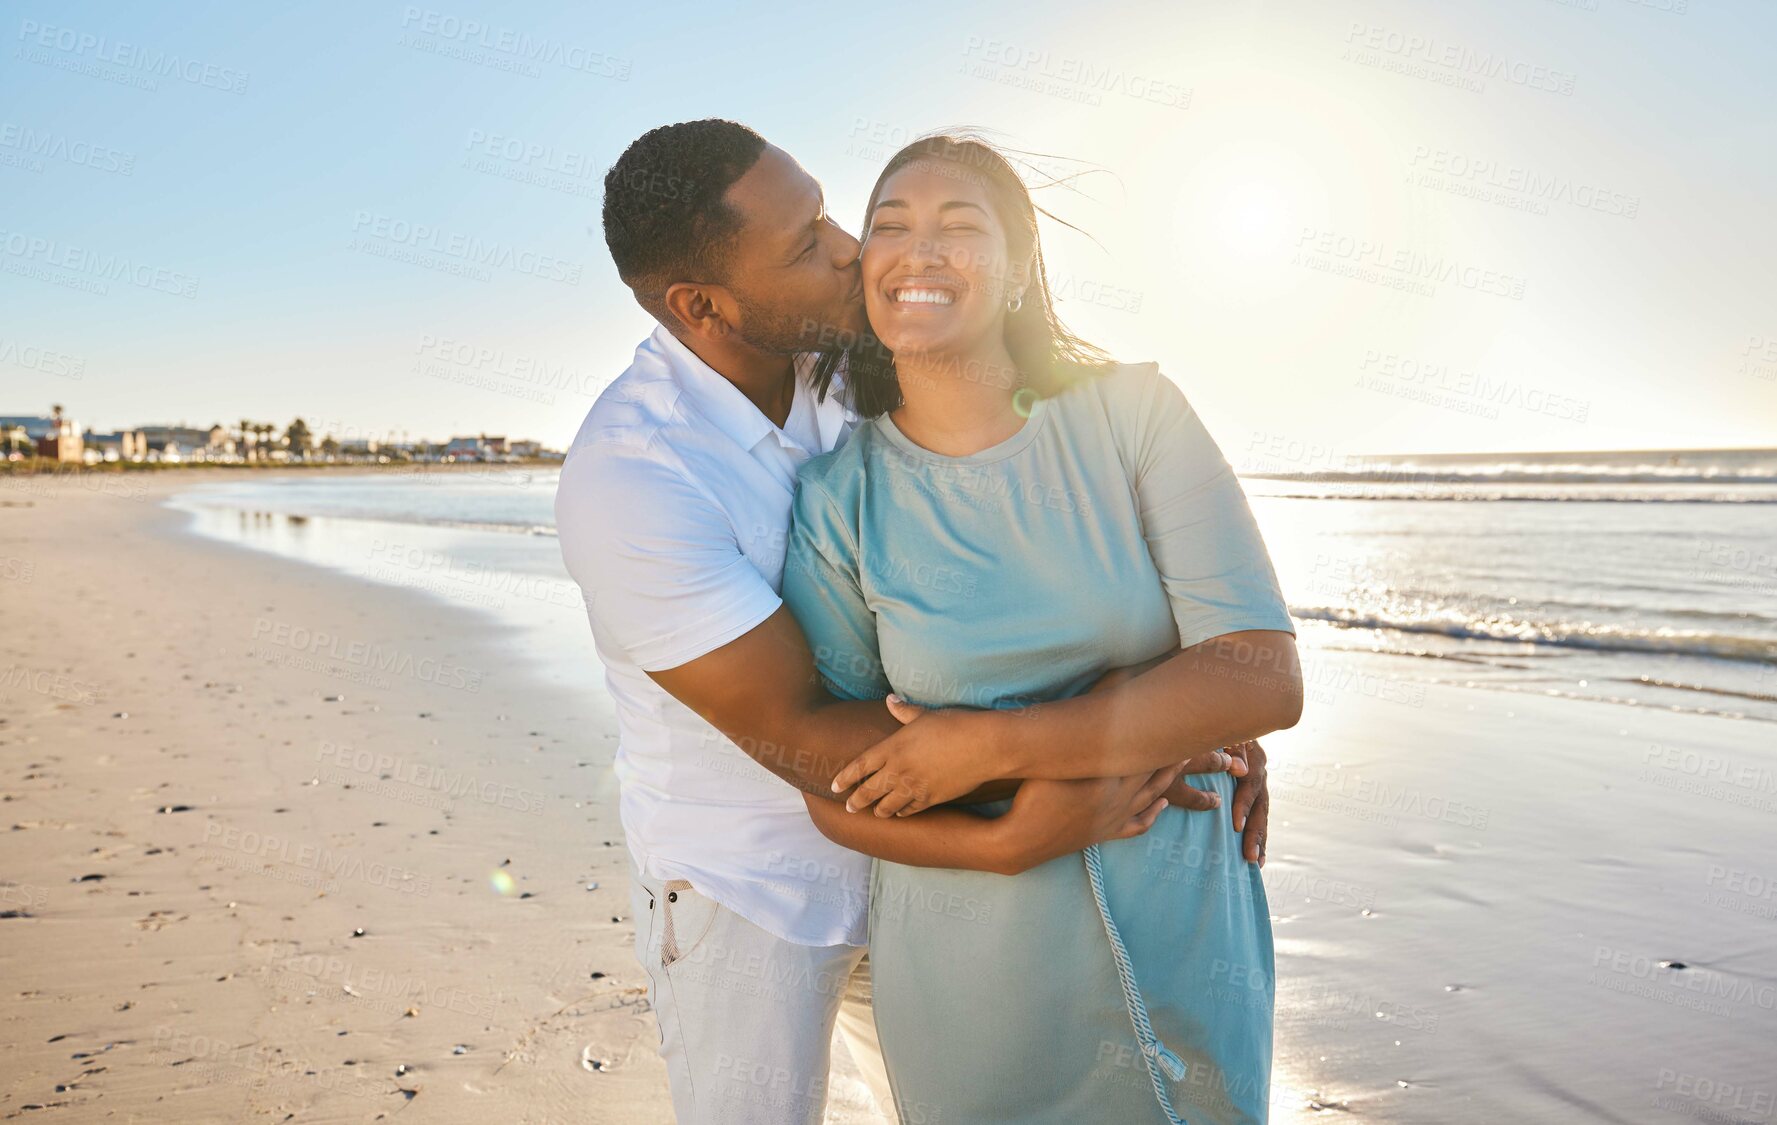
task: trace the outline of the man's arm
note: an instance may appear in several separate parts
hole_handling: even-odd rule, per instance
[[[860,753],[901,728],[880,700],[839,700],[825,689],[801,629],[788,609],[781,606],[761,624],[731,642],[673,669],[647,673],[657,684],[704,719],[772,773],[804,792],[831,799],[834,775]]]
[[[798,624],[786,608],[781,607],[757,627],[728,644],[673,669],[647,673],[657,684],[707,721],[768,770],[806,794],[837,802],[833,778],[858,756],[903,727],[880,700],[840,700],[826,690]],[[952,728],[934,749],[955,759],[983,756],[988,726],[970,723]],[[1019,787],[1018,777],[991,778],[950,800],[967,804],[1012,797]],[[1220,772],[1230,767],[1215,755],[1219,743],[1191,756],[1181,754],[1146,770],[1181,764],[1184,773]],[[1166,794],[1179,807],[1194,810],[1212,808],[1215,802],[1200,790],[1186,791],[1182,782]],[[1145,671],[1156,664],[1157,660],[1107,673],[1107,684]]]
[[[1106,840],[1126,838],[1145,833],[1168,804],[1163,794],[1181,769],[1178,765],[1129,777],[1065,781],[1026,781],[1018,790],[1010,810],[996,819],[957,809],[939,808],[913,818],[882,818],[849,814],[837,803],[804,795],[812,820],[827,838],[856,851],[906,865],[981,870],[1011,875]]]
[[[835,771],[901,726],[880,701],[841,701],[825,691],[796,621],[782,608],[748,634],[678,668],[648,675],[776,775],[803,791],[812,820],[824,835],[847,848],[907,865],[980,870],[1009,875],[1102,841],[1145,833],[1176,793],[1183,808],[1212,808],[1205,794],[1178,781],[1181,771],[1210,772],[1199,763],[1173,762],[1158,770],[1080,781],[998,782],[965,796],[967,803],[1013,796],[1014,808],[1004,816],[990,819],[959,809],[937,808],[918,817],[886,819],[847,814],[830,788]],[[1110,684],[1149,669],[1151,663],[1107,674]],[[974,755],[979,748],[960,742],[947,751],[954,755]],[[971,728],[962,728],[955,737],[974,738]]]
[[[556,502],[556,520],[564,564],[582,589],[603,642],[621,649],[631,662],[775,774],[799,789],[826,793],[834,771],[897,726],[878,701],[840,702],[823,689],[803,633],[779,596],[746,553],[730,514],[704,489],[669,462],[648,456],[631,442],[595,442],[576,451],[564,464]]]

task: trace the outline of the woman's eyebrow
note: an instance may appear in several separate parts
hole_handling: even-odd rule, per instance
[[[939,212],[962,208],[972,208],[987,213],[985,208],[978,204],[970,201],[955,200],[942,203],[939,207]],[[905,201],[897,199],[890,199],[878,202],[875,209],[879,210],[886,207],[900,207],[905,208],[909,206]]]

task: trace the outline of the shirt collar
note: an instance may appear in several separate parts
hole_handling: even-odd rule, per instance
[[[703,415],[744,449],[750,449],[774,429],[773,425],[737,387],[710,367],[662,325],[654,330],[651,341],[665,357],[675,381]]]
[[[834,448],[848,424],[855,424],[855,415],[842,404],[844,383],[841,375],[836,373],[823,400],[813,403],[822,449],[809,452],[817,453]],[[810,388],[807,392],[812,396],[815,392]]]
[[[741,447],[750,450],[768,435],[777,435],[788,444],[795,445],[734,384],[713,369],[663,326],[657,326],[650,339],[664,357],[676,382],[704,416]],[[813,404],[822,448],[806,451],[815,455],[832,447],[850,416],[840,402],[837,383],[823,401]],[[797,395],[814,393],[806,384],[807,357],[797,358]]]

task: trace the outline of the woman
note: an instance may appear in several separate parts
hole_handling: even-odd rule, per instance
[[[783,590],[833,691],[859,699],[894,693],[925,708],[1015,708],[1083,693],[1104,673],[1232,635],[1272,638],[1267,652],[1292,644],[1293,630],[1243,493],[1180,391],[1152,366],[1117,366],[1064,331],[1053,314],[1030,195],[1006,159],[975,140],[940,137],[916,142],[889,161],[870,199],[861,262],[868,314],[882,348],[850,355],[846,390],[864,421],[843,447],[803,466]],[[957,797],[994,777],[1082,777],[1132,773],[1164,762],[1059,746],[1013,767],[993,760],[931,761],[909,740],[862,757],[840,780],[861,781],[851,807],[811,797],[810,811],[829,838],[875,856],[870,927],[877,1027],[902,1123],[1263,1121],[1271,1061],[1272,944],[1263,886],[1225,815],[1163,811],[1144,836],[1113,841],[1010,875],[900,862],[890,821],[861,810],[907,813]],[[1235,778],[1211,773],[1200,785],[1231,800]],[[1286,701],[1266,730],[1293,723]]]

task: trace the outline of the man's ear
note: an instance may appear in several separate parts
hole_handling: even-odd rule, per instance
[[[664,295],[663,302],[669,314],[676,318],[687,334],[709,340],[725,339],[734,332],[736,304],[725,286],[696,282],[679,282],[671,285]]]

